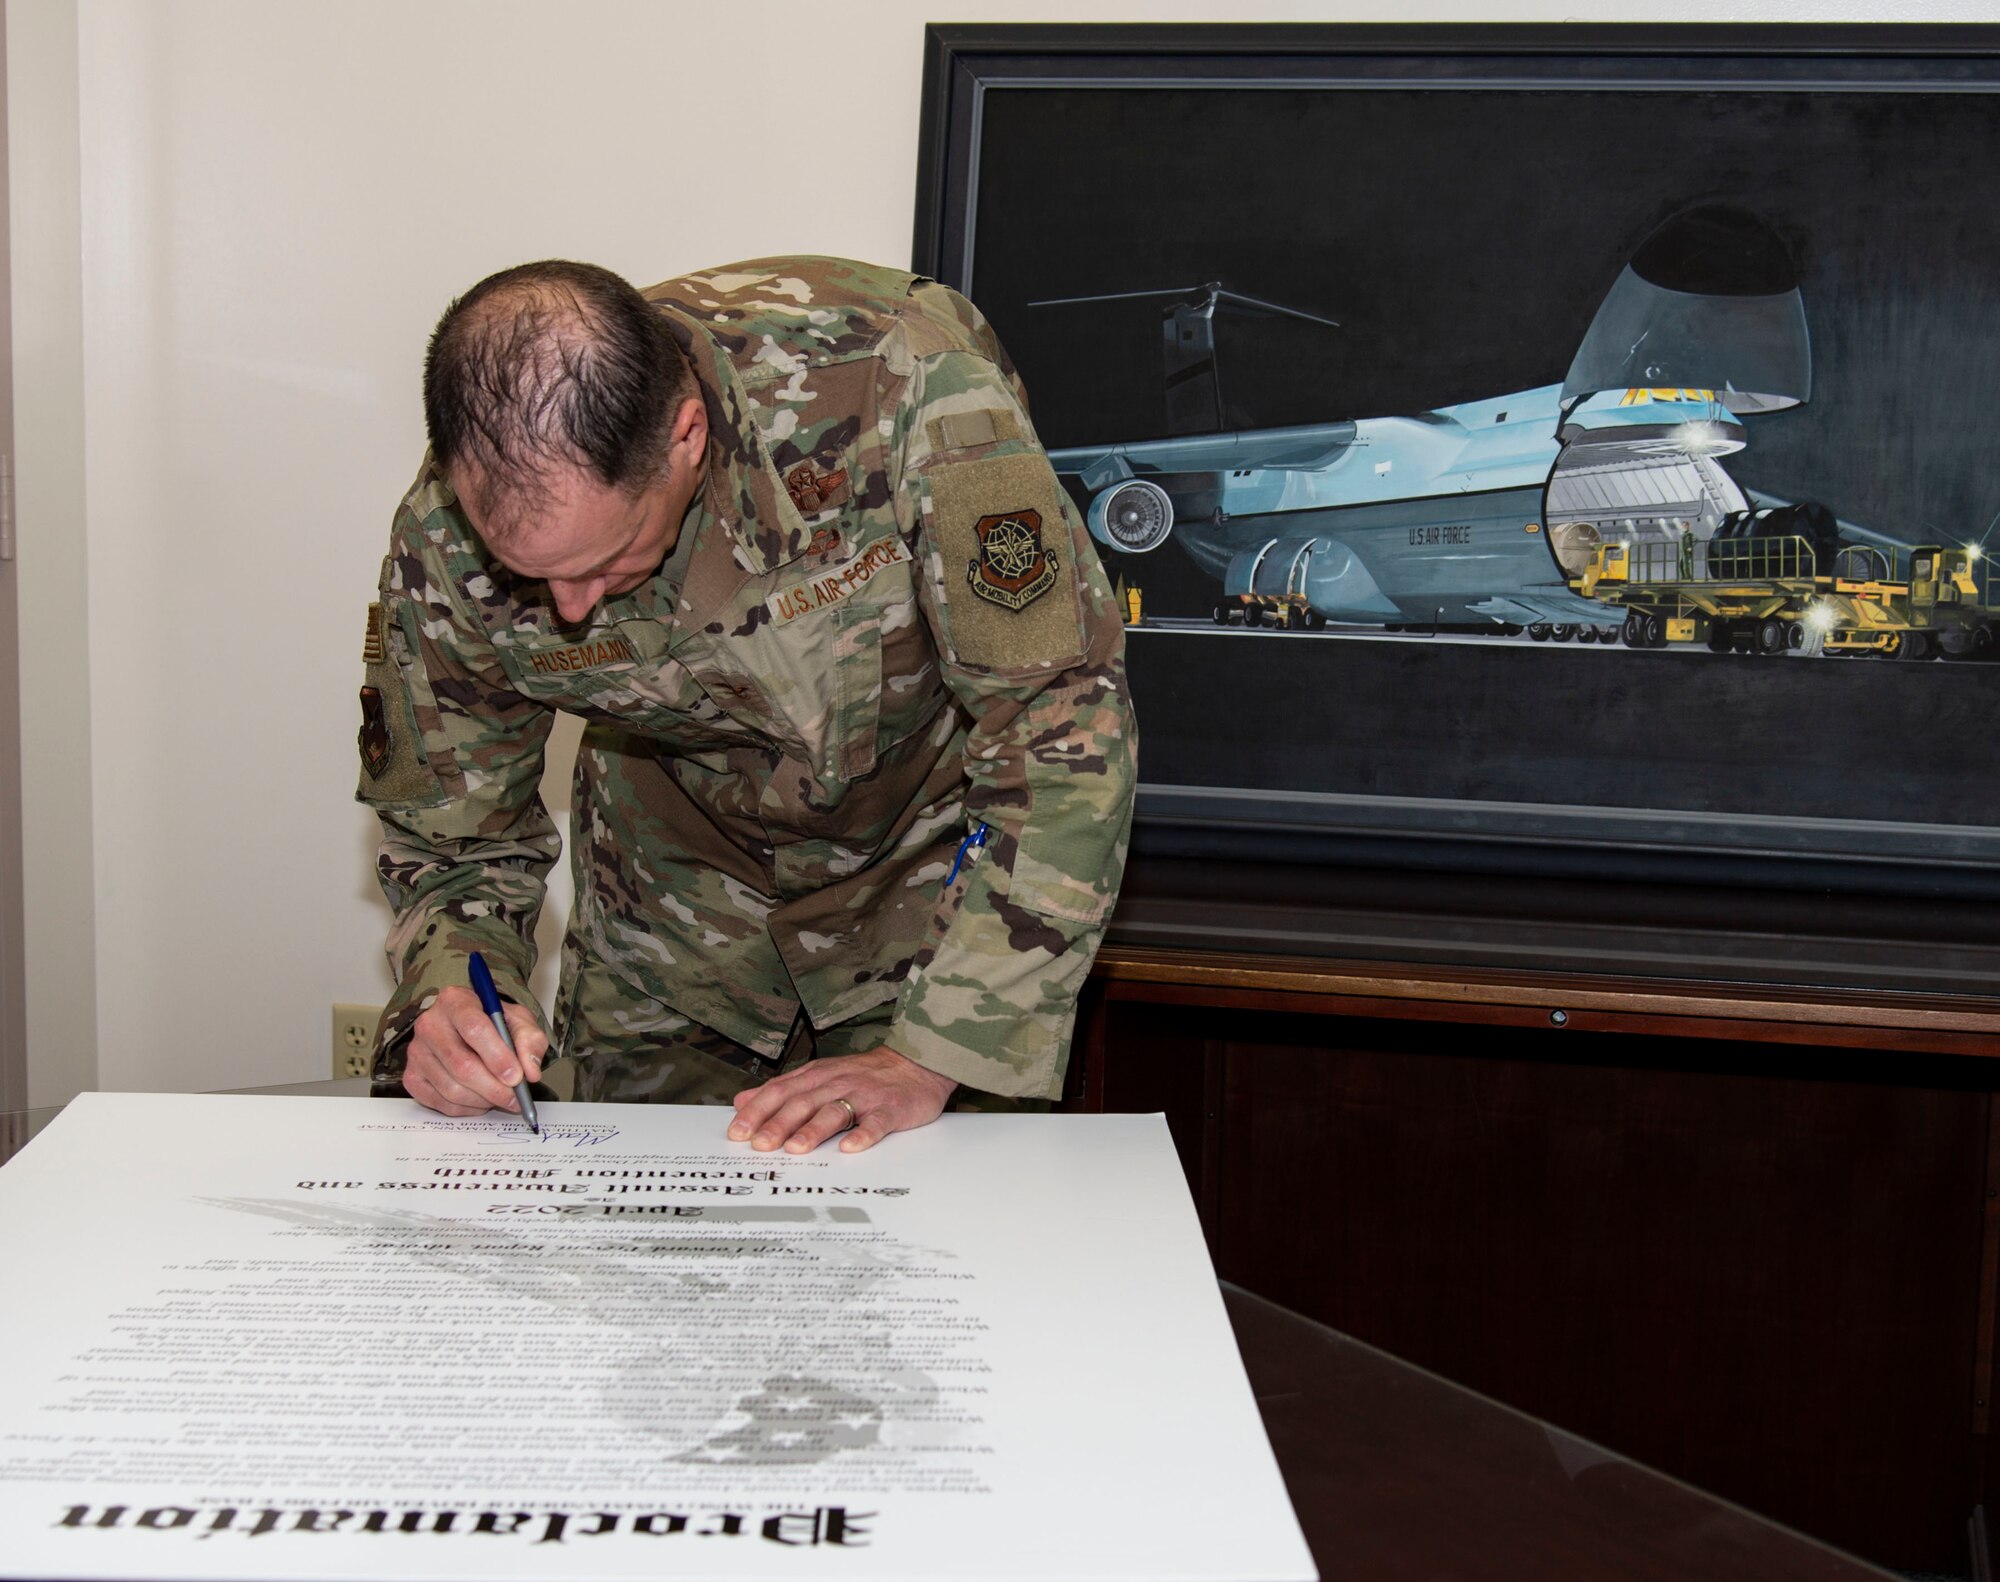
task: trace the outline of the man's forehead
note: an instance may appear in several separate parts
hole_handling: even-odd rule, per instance
[[[623,493],[580,472],[543,476],[530,485],[505,488],[490,482],[477,467],[453,468],[449,477],[471,524],[495,554],[514,569],[541,574],[588,568],[616,551],[629,536],[638,503]]]

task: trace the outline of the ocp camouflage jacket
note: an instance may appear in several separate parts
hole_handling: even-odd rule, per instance
[[[397,916],[387,948],[399,985],[378,1035],[389,1068],[414,1017],[482,950],[506,994],[526,1005],[533,925],[560,840],[537,795],[544,743],[557,708],[587,720],[576,770],[573,909],[564,954],[601,961],[634,989],[770,1057],[780,1052],[799,1004],[822,1027],[894,1000],[888,1046],[971,1087],[1014,1096],[1058,1091],[1077,997],[1118,889],[1130,816],[1136,741],[1122,674],[1122,626],[1094,550],[1035,439],[1019,383],[984,318],[955,292],[900,272],[826,258],[759,259],[665,283],[644,293],[666,316],[701,382],[711,424],[710,467],[675,549],[651,583],[601,605],[582,629],[558,624],[543,584],[515,576],[488,555],[429,457],[398,512],[369,628],[360,792],[384,823],[378,874]],[[988,837],[953,868],[964,840],[983,822]]]

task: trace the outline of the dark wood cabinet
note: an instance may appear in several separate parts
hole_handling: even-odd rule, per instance
[[[1073,1103],[1095,1109],[1166,1112],[1224,1279],[1777,1520],[1894,1568],[1966,1574],[1970,1525],[2000,1472],[1988,1454],[2000,1219],[2000,998],[1974,993],[1684,978],[1134,943],[1148,912],[1104,950],[1080,1014]],[[1947,970],[1977,985],[1984,961],[1957,941]]]

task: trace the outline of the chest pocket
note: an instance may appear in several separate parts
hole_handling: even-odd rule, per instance
[[[764,603],[769,619],[757,635],[765,651],[764,676],[784,676],[784,711],[826,793],[873,772],[881,755],[934,719],[940,700],[940,673],[916,604],[912,552],[892,530],[860,544],[837,563],[806,565],[782,575]]]
[[[876,754],[885,754],[931,724],[947,700],[936,648],[920,611],[915,589],[916,564],[902,560],[878,579],[847,613],[848,630],[842,640],[873,650],[873,663],[867,673],[873,684],[869,698],[855,700],[856,733],[865,733]]]

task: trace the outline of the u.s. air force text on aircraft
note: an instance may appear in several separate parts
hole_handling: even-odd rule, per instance
[[[1431,524],[1426,526],[1413,526],[1408,531],[1408,540],[1411,546],[1466,546],[1472,543],[1472,527],[1468,524]]]

